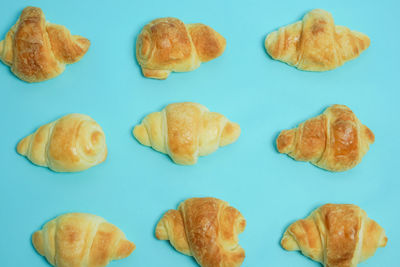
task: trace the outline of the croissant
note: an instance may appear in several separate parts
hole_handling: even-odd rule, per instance
[[[236,141],[240,134],[240,127],[238,124],[231,122],[224,116],[218,113],[210,112],[205,106],[195,103],[186,102],[170,104],[160,112],[155,112],[150,114],[145,117],[140,125],[134,127],[133,134],[140,143],[146,146],[150,146],[158,151],[169,155],[175,163],[185,165],[191,165],[197,162],[198,156],[202,156],[210,154],[215,151],[220,147],[230,144]]]
[[[378,247],[385,247],[388,240],[382,227],[372,219],[368,218],[364,210],[355,205],[347,204],[325,204],[314,211],[305,219],[299,220],[290,225],[284,234],[281,243],[283,248],[290,251],[299,250],[306,256],[321,263],[327,267],[356,267],[360,262],[364,261],[373,256]]]
[[[365,50],[369,47],[370,43],[369,37],[362,33],[351,30],[343,26],[336,26],[330,13],[321,9],[315,9],[306,14],[302,20],[290,25],[281,28],[277,31],[270,33],[266,38],[265,43],[265,47],[269,55],[274,59],[284,62],[301,70],[314,71],[325,71],[334,69],[342,65],[346,62],[359,56]]]
[[[244,231],[246,225],[246,221],[239,211],[232,207],[226,202],[215,198],[191,198],[186,200],[179,205],[178,210],[168,210],[156,226],[156,237],[160,240],[169,240],[173,247],[180,252],[189,256],[193,256],[201,267],[237,267],[241,265],[245,257],[245,253],[242,247],[238,243],[238,235]]]
[[[358,164],[369,149],[369,145],[374,142],[374,135],[368,127],[362,124],[351,110],[347,106],[341,105],[334,105],[329,107],[320,115],[310,119],[300,124],[297,128],[289,130],[285,130],[281,132],[276,141],[277,147],[280,153],[284,153],[299,161],[308,161],[317,166],[326,170],[339,172],[353,168]]]
[[[40,255],[45,256],[47,260],[52,266],[61,267],[103,267],[109,264],[110,260],[116,260],[125,258],[129,256],[135,248],[135,244],[127,240],[124,234],[119,228],[114,225],[109,223],[101,217],[95,215],[82,213],[69,213],[60,216],[46,223],[42,229],[34,233],[32,237],[32,242],[36,250]]]
[[[56,172],[75,172],[84,170],[103,162],[106,158],[107,154],[107,150],[104,133],[100,126],[89,116],[81,114],[69,114],[57,120],[42,126],[32,134],[26,137],[19,142],[17,148],[17,152],[22,155],[27,157],[30,161],[37,165],[47,167]]]
[[[136,46],[136,57],[142,69],[143,75],[146,77],[158,79],[166,79],[172,71],[179,72],[191,71],[199,67],[201,62],[206,62],[218,57],[224,52],[226,44],[226,40],[218,33],[210,27],[200,23],[190,24],[185,24],[177,18],[161,18],[152,21],[143,28],[137,39]]]
[[[87,51],[90,45],[90,41],[83,37],[75,35],[71,35],[68,29],[63,26],[46,22],[45,17],[41,9],[36,7],[26,7],[17,22],[8,32],[5,39],[0,42],[0,59],[7,65],[11,67],[11,71],[19,78],[27,82],[38,82],[54,78],[63,72],[66,64],[74,63],[80,60]]]

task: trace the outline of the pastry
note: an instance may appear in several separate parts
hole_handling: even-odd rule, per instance
[[[4,40],[0,42],[0,59],[7,65],[11,67],[11,71],[19,78],[27,82],[38,82],[54,78],[63,72],[66,64],[71,64],[80,60],[88,50],[90,45],[90,41],[83,37],[75,35],[71,35],[68,29],[63,26],[47,22],[41,9],[36,7],[26,7],[17,22],[8,32]]]
[[[315,9],[306,14],[302,20],[290,25],[281,28],[277,31],[270,33],[265,40],[265,47],[269,55],[274,59],[284,62],[301,70],[314,71],[325,71],[334,69],[342,65],[346,62],[359,56],[365,50],[369,47],[370,43],[369,37],[362,33],[351,30],[343,26],[336,26],[330,13],[321,9]]]
[[[368,218],[364,210],[355,205],[347,204],[325,204],[314,211],[305,219],[299,220],[290,225],[284,234],[281,243],[283,248],[290,251],[299,250],[306,256],[321,263],[327,267],[356,267],[360,262],[364,261],[373,256],[378,247],[385,247],[388,240],[382,227],[372,219]]]
[[[47,260],[52,266],[61,267],[103,267],[109,264],[110,260],[117,260],[125,258],[129,256],[135,248],[134,243],[127,240],[124,234],[119,228],[114,225],[109,223],[101,217],[95,215],[82,213],[67,213],[56,218],[46,223],[42,229],[34,233],[32,237],[32,242],[36,250],[40,255],[45,256]]]
[[[351,110],[347,106],[341,105],[334,105],[329,107],[320,115],[310,119],[300,124],[297,128],[289,130],[285,130],[281,132],[276,141],[277,147],[280,153],[284,153],[299,161],[308,161],[317,166],[326,170],[339,172],[353,168],[358,164],[369,149],[369,145],[374,142],[374,135],[368,127],[362,124]]]
[[[236,141],[240,134],[240,128],[238,124],[230,122],[226,117],[218,113],[211,112],[204,106],[196,103],[187,102],[170,104],[160,112],[155,112],[150,114],[143,119],[142,123],[134,128],[133,134],[140,143],[146,146],[150,146],[158,151],[169,155],[175,163],[185,165],[191,165],[196,163],[199,156],[207,155],[215,151],[220,147],[230,144]]]
[[[200,23],[190,24],[185,24],[177,18],[160,18],[152,21],[143,28],[137,39],[136,46],[136,57],[142,69],[143,75],[146,77],[158,79],[166,79],[172,71],[177,72],[182,72],[191,71],[199,67],[202,62],[207,62],[220,56],[224,51],[226,44],[224,37],[208,26]]]
[[[37,165],[47,167],[56,172],[75,172],[84,170],[94,166],[104,161],[107,155],[107,150],[104,133],[100,126],[89,116],[81,114],[69,114],[57,120],[42,126],[32,134],[26,137],[20,141],[17,147],[17,152],[22,155],[27,157],[30,161]]]
[[[215,198],[191,198],[186,200],[179,205],[178,210],[171,210],[167,211],[158,223],[156,227],[156,237],[160,240],[169,240],[173,247],[180,252],[189,256],[193,256],[201,267],[240,267],[245,257],[245,253],[242,247],[238,243],[238,235],[244,231],[246,223],[244,218],[239,211],[232,207],[226,202]]]

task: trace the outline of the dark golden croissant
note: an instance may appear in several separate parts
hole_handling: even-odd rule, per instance
[[[305,219],[299,220],[288,227],[281,241],[282,247],[287,250],[299,250],[306,256],[321,263],[327,267],[355,267],[361,262],[373,256],[378,247],[385,247],[388,240],[382,227],[373,220],[368,218],[366,212],[357,206],[346,204],[327,204],[315,210]]]
[[[177,72],[182,72],[191,71],[199,67],[202,62],[206,62],[218,57],[223,53],[226,45],[225,39],[218,33],[210,27],[200,23],[190,24],[185,24],[177,18],[161,18],[152,21],[143,28],[137,39],[136,48],[136,56],[138,61],[141,66],[144,77],[159,79],[166,79],[172,71]]]
[[[7,34],[5,40],[0,42],[0,59],[6,64],[10,66],[13,73],[19,78],[28,82],[38,82],[54,78],[63,72],[66,64],[74,63],[80,60],[87,51],[90,45],[90,41],[83,37],[75,35],[71,35],[68,29],[63,26],[46,22],[45,17],[41,9],[36,7],[26,7],[16,23]]]
[[[347,61],[356,58],[365,50],[370,46],[370,39],[366,35],[359,32],[349,30],[346,26],[335,26],[332,15],[328,12],[321,9],[316,9],[311,11],[304,16],[303,20],[281,28],[277,31],[270,33],[265,40],[265,46],[268,53],[271,57],[303,70],[314,71],[325,71],[333,69],[342,65]]]
[[[194,257],[201,267],[240,267],[245,257],[245,253],[242,247],[238,243],[238,235],[244,231],[246,223],[244,218],[239,211],[229,205],[224,201],[213,198],[191,198],[186,200],[179,205],[178,210],[171,210],[167,211],[157,225],[156,230],[156,237],[161,240],[169,240],[176,250],[184,254]]]
[[[236,141],[240,134],[240,127],[238,124],[231,122],[224,116],[215,112],[210,112],[205,106],[195,103],[185,102],[183,103],[175,103],[169,105],[160,112],[155,112],[150,114],[145,117],[140,125],[135,126],[133,133],[136,139],[142,144],[147,146],[151,146],[156,150],[169,155],[175,163],[185,165],[191,165],[196,163],[199,156],[205,156],[215,151],[220,147],[230,144]]]
[[[102,129],[91,117],[81,114],[69,114],[57,120],[42,126],[34,133],[26,137],[20,141],[17,147],[17,152],[22,155],[27,157],[33,163],[40,166],[48,167],[54,171],[61,172],[75,172],[84,170],[94,166],[104,161],[107,155],[107,149],[105,141],[105,136]]]
[[[370,129],[361,123],[352,111],[347,106],[341,105],[333,105],[325,110],[321,115],[310,119],[300,124],[297,128],[289,130],[285,130],[281,132],[276,141],[277,147],[280,153],[284,153],[299,161],[308,161],[321,168],[333,171],[344,171],[353,168],[358,164],[369,149],[369,145],[374,142],[374,135]]]
[[[135,248],[134,243],[127,240],[123,232],[114,225],[107,222],[102,218],[91,214],[79,213],[69,213],[60,216],[46,223],[42,229],[34,233],[32,237],[32,243],[39,254],[46,257],[47,261],[53,266],[60,267],[103,267],[109,264],[110,260],[117,260],[125,258],[129,256]]]

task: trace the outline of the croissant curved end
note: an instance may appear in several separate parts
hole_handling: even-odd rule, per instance
[[[374,143],[375,139],[375,137],[372,131],[366,126],[365,127],[365,134],[367,138],[371,144]]]
[[[114,258],[117,259],[122,259],[127,257],[134,251],[136,247],[134,243],[130,241],[125,239],[126,240],[121,240],[118,244],[118,246],[115,252],[115,254]]]
[[[91,44],[90,40],[89,40],[86,38],[79,35],[73,35],[72,37],[76,40],[77,44],[82,48],[83,52],[82,51],[82,56],[87,52]]]
[[[278,31],[274,31],[267,35],[266,39],[265,40],[265,48],[268,54],[274,59],[278,58],[279,54],[279,49],[273,49],[273,44],[276,44],[278,37]]]
[[[166,70],[154,70],[150,69],[142,68],[142,72],[145,77],[157,79],[163,80],[168,78],[168,77],[171,72],[172,71]]]
[[[166,228],[165,228],[163,219],[161,219],[158,223],[156,227],[155,235],[157,239],[162,240],[168,240],[168,234]]]
[[[286,154],[290,153],[293,149],[295,138],[296,133],[295,130],[291,129],[292,130],[283,130],[279,135],[276,141],[276,145],[279,152],[282,153]]]
[[[224,128],[222,133],[221,136],[220,146],[222,147],[230,144],[236,141],[240,135],[241,133],[241,129],[239,125],[239,124],[232,122],[227,122],[227,123]]]
[[[151,146],[151,145],[148,133],[147,134],[147,130],[145,127],[143,123],[142,124],[135,126],[133,130],[133,134],[136,139],[143,145],[147,146]]]
[[[299,246],[298,246],[297,242],[292,235],[291,235],[287,232],[286,231],[281,241],[281,246],[286,250],[291,251],[300,250]]]
[[[25,156],[27,155],[28,147],[29,149],[30,140],[32,137],[32,135],[30,135],[24,138],[18,143],[17,148],[17,152],[21,155]]]
[[[40,231],[36,231],[32,236],[32,243],[34,247],[39,254],[43,256],[44,254],[44,242],[43,237],[41,229]]]
[[[388,239],[386,235],[384,234],[383,234],[379,242],[378,246],[381,247],[385,247],[388,241]]]
[[[0,41],[0,59],[3,60],[3,56],[4,48],[5,40],[1,40],[3,41]]]

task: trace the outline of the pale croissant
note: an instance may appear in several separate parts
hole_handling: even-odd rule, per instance
[[[368,217],[364,210],[355,205],[345,204],[325,204],[314,211],[305,219],[299,220],[288,227],[281,241],[282,247],[288,251],[299,250],[306,256],[321,263],[327,267],[356,267],[360,262],[364,261],[373,256],[378,247],[385,247],[388,240],[382,227],[377,223]]]
[[[107,151],[103,129],[91,117],[81,114],[69,114],[57,120],[42,126],[32,134],[26,137],[20,141],[17,147],[17,152],[22,155],[27,157],[30,161],[37,165],[47,167],[56,172],[75,172],[85,170],[102,162],[106,159]]]
[[[240,127],[238,124],[231,122],[224,116],[218,113],[210,112],[205,106],[195,103],[185,102],[171,104],[166,107],[160,112],[155,112],[148,115],[144,118],[141,124],[136,126],[133,131],[133,135],[141,144],[152,147],[158,151],[169,155],[175,163],[185,165],[191,165],[196,163],[199,156],[207,155],[215,151],[220,147],[230,144],[236,141],[240,134]]]
[[[168,210],[157,224],[156,231],[156,237],[161,240],[169,240],[173,247],[180,252],[189,256],[193,256],[201,267],[240,267],[245,257],[245,253],[242,247],[238,243],[238,235],[244,231],[246,225],[246,221],[239,211],[232,207],[226,202],[215,198],[191,198],[186,200],[179,205],[178,210]]]
[[[88,50],[90,45],[90,41],[83,37],[76,35],[71,35],[68,29],[63,26],[47,22],[41,9],[36,7],[26,7],[22,12],[20,17],[14,26],[8,32],[5,39],[0,42],[0,59],[7,65],[11,67],[11,71],[19,78],[28,82],[38,82],[50,79],[56,77],[64,71],[66,64],[71,64],[80,60]]]
[[[95,215],[83,213],[69,213],[60,216],[46,223],[41,230],[34,233],[32,237],[32,243],[39,254],[46,257],[47,261],[53,266],[60,267],[103,267],[109,264],[110,261],[122,259],[128,257],[135,248],[135,244],[126,239],[125,235],[119,228],[100,217]]]
[[[158,79],[166,79],[172,71],[177,72],[182,72],[191,71],[199,67],[202,62],[207,62],[220,56],[224,51],[226,44],[226,39],[210,27],[200,23],[190,24],[185,24],[177,18],[161,18],[152,21],[143,28],[137,39],[136,46],[136,57],[142,69],[143,75],[146,77]]]
[[[368,127],[362,124],[352,111],[347,106],[341,105],[334,105],[329,107],[319,116],[312,118],[300,124],[297,128],[289,130],[285,130],[281,132],[276,141],[277,147],[280,153],[284,153],[299,161],[308,161],[321,168],[331,171],[344,171],[352,168],[359,164],[371,145],[374,141],[374,135]]]
[[[279,60],[302,70],[313,71],[325,71],[334,69],[342,65],[346,62],[359,56],[365,50],[369,47],[370,43],[369,37],[362,33],[351,30],[343,26],[336,26],[332,16],[329,12],[319,9],[315,9],[306,14],[302,20],[290,25],[281,28],[277,31],[270,33],[265,40],[265,47],[269,55],[274,59]]]

